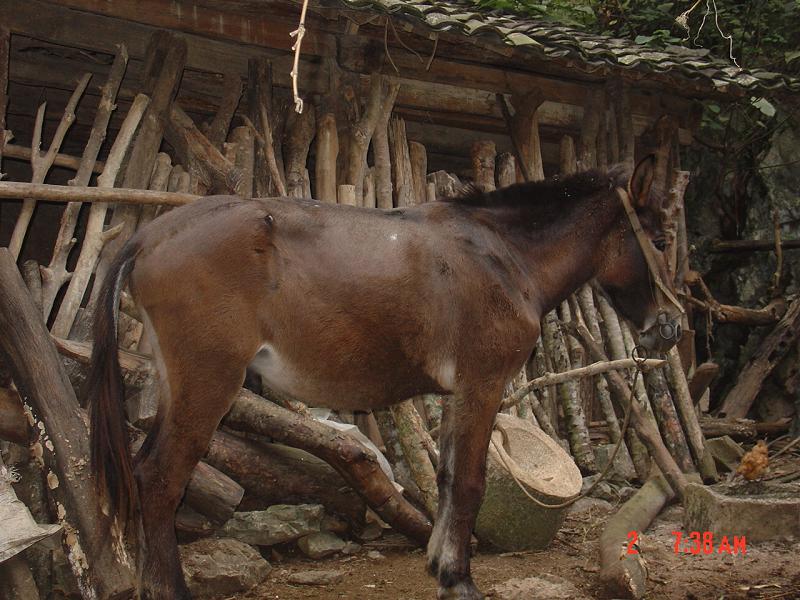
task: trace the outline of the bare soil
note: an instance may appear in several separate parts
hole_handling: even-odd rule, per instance
[[[745,554],[731,555],[727,553],[691,554],[675,552],[673,531],[682,530],[682,507],[674,506],[664,511],[650,529],[639,534],[639,548],[648,565],[649,577],[647,600],[673,600],[738,599],[751,598],[800,600],[800,542],[747,544]],[[292,555],[273,560],[273,570],[265,582],[238,600],[356,599],[361,600],[432,600],[436,598],[435,581],[425,573],[425,558],[423,550],[398,546],[399,536],[390,536],[367,544],[356,555],[315,561]],[[472,562],[473,577],[480,588],[491,596],[492,587],[513,578],[524,578],[548,573],[562,577],[577,586],[587,598],[607,599],[598,579],[598,537],[612,509],[609,503],[590,501],[568,516],[564,526],[551,546],[544,551],[521,553],[493,553],[478,551]],[[291,573],[322,569],[343,571],[345,579],[339,584],[316,587],[288,584]],[[378,549],[382,557],[369,557],[369,551]]]

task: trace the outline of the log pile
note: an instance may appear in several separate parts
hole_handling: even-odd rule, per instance
[[[41,490],[52,519],[64,525],[64,549],[79,588],[110,597],[131,587],[133,570],[124,545],[99,532],[112,531],[86,482],[86,421],[70,376],[79,378],[92,350],[87,341],[99,287],[114,255],[131,235],[162,212],[206,194],[277,195],[371,208],[406,207],[456,193],[467,179],[484,190],[546,176],[541,123],[550,118],[540,89],[495,98],[510,131],[503,148],[491,138],[463,147],[465,169],[439,168],[435,151],[402,116],[403,83],[377,67],[364,85],[337,79],[337,64],[325,63],[332,84],[300,114],[295,113],[286,88],[276,85],[272,62],[263,57],[248,57],[245,76],[233,71],[224,74],[224,95],[203,122],[179,100],[182,86],[191,84],[191,54],[184,38],[157,30],[147,41],[136,87],[131,84],[128,49],[120,44],[102,82],[88,72],[78,78],[46,151],[41,151],[46,106],[38,110],[30,149],[11,144],[4,125],[5,85],[0,78],[0,158],[29,161],[32,186],[0,181],[0,200],[23,201],[6,250],[0,250],[0,323],[4,331],[0,369],[0,440],[31,447],[47,482],[61,482]],[[692,345],[646,364],[644,377],[632,378],[634,336],[600,289],[588,284],[542,319],[542,337],[533,356],[510,385],[502,411],[533,422],[570,452],[585,477],[604,470],[602,445],[621,444],[609,477],[645,485],[601,540],[602,578],[618,593],[639,597],[643,584],[639,566],[611,563],[629,529],[644,529],[670,497],[681,497],[688,477],[713,481],[718,475],[705,443],[711,435],[754,436],[763,432],[757,424],[699,419],[696,405],[717,371],[695,363]],[[307,406],[244,388],[193,475],[176,524],[185,535],[199,536],[223,529],[238,511],[260,511],[277,504],[318,504],[354,536],[364,532],[367,507],[393,528],[421,544],[427,539],[438,500],[435,473],[439,457],[435,439],[445,398],[421,396],[373,414],[338,415],[339,420],[354,422],[389,459],[399,491],[364,444],[312,418]],[[721,320],[777,325],[723,402],[729,417],[745,417],[762,383],[799,335],[798,302],[745,313],[717,303],[702,283],[703,298],[689,296],[702,282],[689,268],[683,198],[688,175],[682,170],[676,153],[678,126],[667,118],[651,125],[660,187],[668,193],[670,272],[692,306]],[[620,161],[632,165],[637,141],[628,83],[614,81],[587,94],[579,132],[559,136],[556,161],[563,174]],[[129,406],[132,438],[140,440],[152,420],[154,407],[150,346],[134,308],[123,297],[121,360],[132,401]],[[46,263],[26,262],[26,240],[38,201],[63,203],[61,221]],[[100,85],[100,98],[80,157],[61,152],[84,93]],[[68,187],[44,183],[54,167],[76,171]],[[8,32],[0,25],[0,77],[7,69]],[[624,415],[631,410],[632,427],[622,431]]]

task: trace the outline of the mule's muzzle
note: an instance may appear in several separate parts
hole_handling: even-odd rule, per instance
[[[665,353],[677,344],[682,336],[682,330],[679,318],[670,317],[666,312],[662,311],[658,315],[655,323],[644,331],[640,332],[639,339],[639,344],[645,348],[649,353]]]

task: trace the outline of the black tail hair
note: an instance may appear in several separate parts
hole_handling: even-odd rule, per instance
[[[139,248],[138,244],[128,242],[114,259],[103,283],[96,309],[93,330],[93,348],[87,389],[90,406],[91,437],[90,442],[91,467],[100,498],[106,498],[112,521],[116,516],[123,532],[133,520],[137,504],[137,487],[134,479],[124,401],[124,385],[119,361],[117,331],[119,298],[122,286],[132,270]]]

